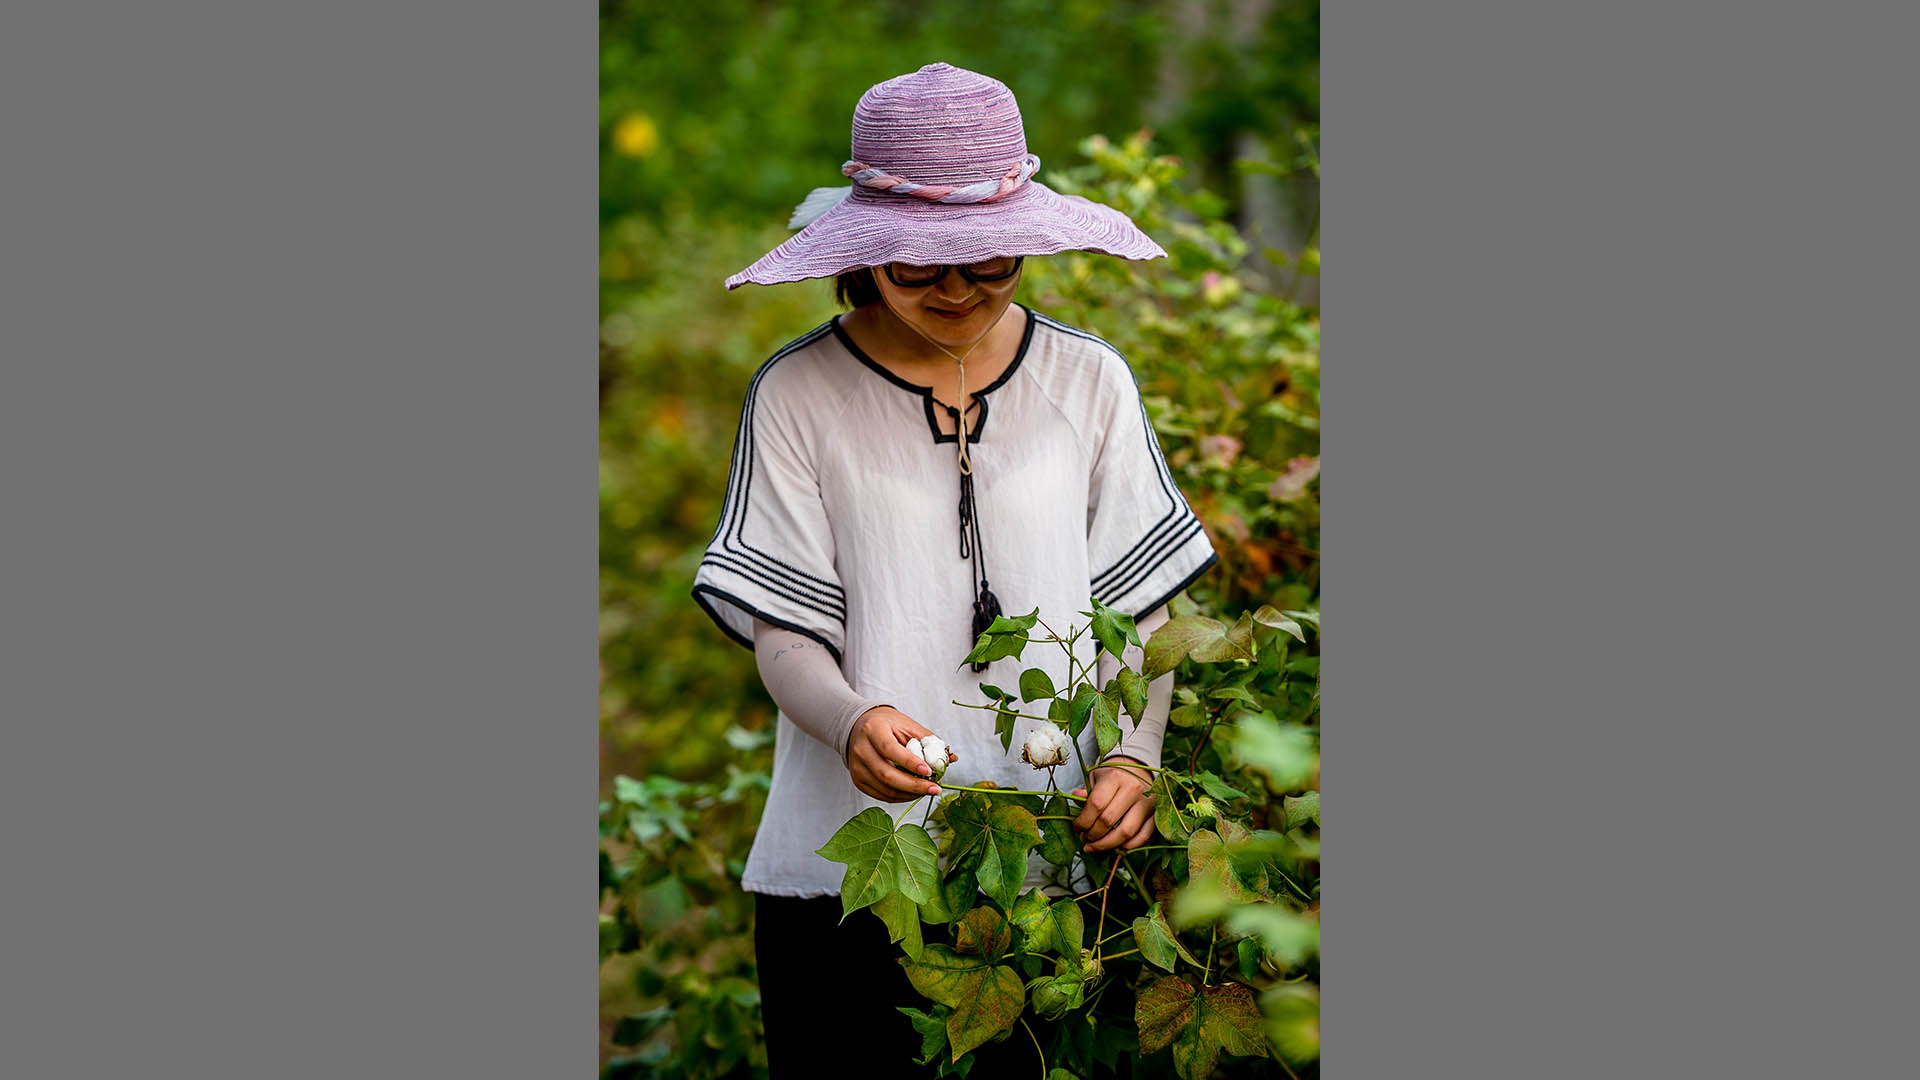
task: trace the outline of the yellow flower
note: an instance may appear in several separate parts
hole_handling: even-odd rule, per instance
[[[658,131],[653,121],[645,113],[633,112],[622,117],[615,126],[612,133],[613,146],[620,153],[627,156],[643,158],[651,155],[658,147]]]

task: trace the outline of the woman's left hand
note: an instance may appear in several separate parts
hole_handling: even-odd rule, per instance
[[[1142,764],[1129,757],[1113,757],[1105,767],[1097,766],[1093,769],[1092,791],[1082,811],[1071,824],[1074,829],[1084,834],[1087,852],[1097,852],[1115,849],[1131,849],[1145,844],[1154,834],[1154,799],[1151,793],[1151,774],[1142,769],[1116,767],[1125,764]],[[1073,794],[1088,795],[1086,788],[1078,788]]]

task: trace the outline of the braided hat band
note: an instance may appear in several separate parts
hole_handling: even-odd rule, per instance
[[[1040,166],[1040,160],[1036,155],[1028,154],[1012,164],[998,180],[959,186],[919,184],[852,159],[843,164],[841,172],[859,185],[881,191],[914,196],[931,201],[952,204],[965,204],[991,202],[1010,193],[1033,176]]]

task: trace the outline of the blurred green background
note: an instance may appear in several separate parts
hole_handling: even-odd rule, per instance
[[[612,1075],[762,1075],[747,915],[736,881],[765,788],[773,713],[747,652],[723,636],[689,598],[692,577],[720,509],[740,406],[750,374],[778,347],[836,313],[828,281],[724,291],[721,281],[785,239],[787,214],[813,188],[843,182],[852,107],[866,87],[939,59],[998,78],[1017,94],[1042,183],[1125,209],[1174,256],[1148,265],[1074,254],[1029,261],[1018,301],[1112,340],[1133,362],[1176,476],[1212,533],[1223,564],[1191,591],[1203,608],[1318,607],[1318,3],[1289,0],[1156,3],[1098,0],[932,0],[917,4],[769,3],[636,4],[602,3],[600,93],[600,558],[603,1064]]]

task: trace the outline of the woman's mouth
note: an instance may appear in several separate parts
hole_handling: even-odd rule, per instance
[[[965,318],[973,313],[979,307],[980,301],[959,310],[948,309],[937,307],[929,307],[928,310],[940,317],[951,320],[957,320]]]

